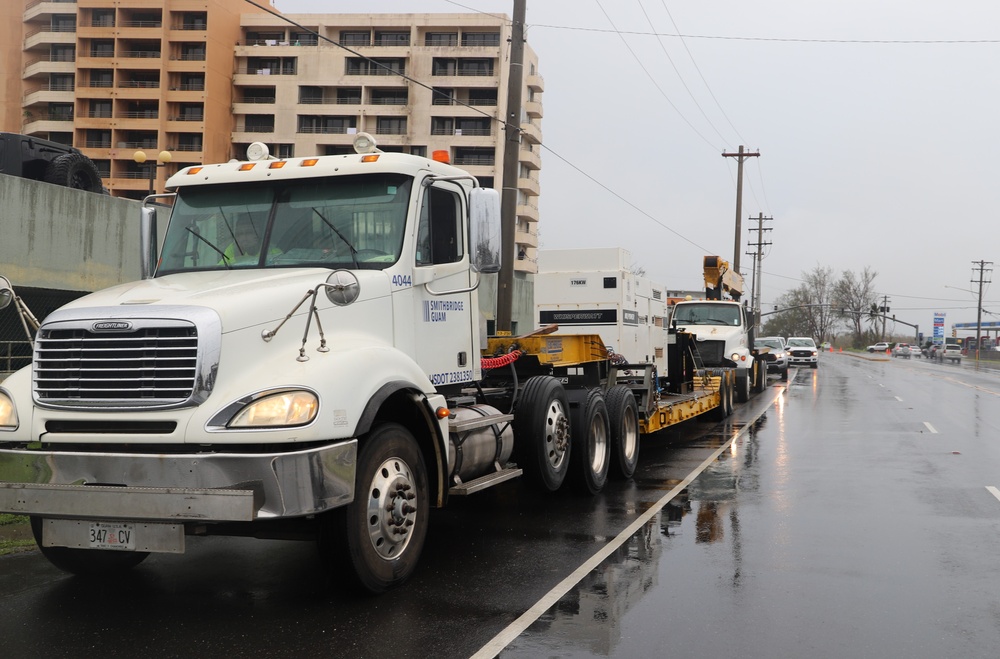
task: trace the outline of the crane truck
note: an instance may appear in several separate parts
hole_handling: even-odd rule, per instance
[[[168,179],[168,193],[149,196],[140,211],[142,280],[87,294],[43,318],[34,337],[32,364],[0,382],[0,511],[28,515],[39,549],[55,566],[77,575],[114,573],[137,565],[151,552],[183,553],[188,537],[218,534],[316,540],[325,563],[363,589],[377,593],[398,586],[414,572],[427,533],[429,509],[521,476],[546,491],[568,485],[595,494],[612,474],[628,479],[636,468],[640,436],[707,413],[720,420],[732,411],[735,369],[699,367],[694,334],[660,324],[655,335],[664,354],[641,364],[611,356],[602,337],[585,333],[561,335],[544,328],[525,336],[487,337],[479,303],[479,278],[500,268],[499,194],[441,158],[381,152],[369,134],[357,135],[354,154],[274,159],[263,144],[252,145],[247,160],[186,167]],[[17,298],[9,286],[0,286],[0,306]]]

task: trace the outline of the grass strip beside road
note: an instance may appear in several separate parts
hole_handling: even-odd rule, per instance
[[[0,514],[0,556],[29,550],[36,547],[31,531],[28,516],[5,514]]]

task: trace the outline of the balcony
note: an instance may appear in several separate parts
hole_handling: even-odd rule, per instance
[[[518,151],[518,160],[528,168],[532,170],[537,170],[541,169],[541,159],[538,151],[530,151],[523,148]]]
[[[52,102],[71,103],[75,100],[74,84],[58,85],[43,84],[40,89],[30,91],[24,94],[22,101],[22,106],[29,106],[38,103]]]
[[[76,12],[76,4],[75,0],[37,0],[28,3],[22,17],[23,22],[28,22],[39,17],[60,14],[71,14]],[[74,7],[67,7],[66,4],[72,4]]]
[[[47,56],[30,61],[26,64],[22,72],[22,78],[26,79],[40,75],[46,75],[52,73],[75,73],[75,57],[71,56],[59,57],[54,58]]]
[[[29,32],[25,37],[23,48],[25,50],[29,50],[33,48],[54,44],[60,44],[75,45],[77,36],[75,24],[74,26],[51,26]]]
[[[532,204],[518,204],[516,207],[516,214],[518,218],[521,218],[527,221],[535,222],[539,222],[539,211],[537,206]],[[520,239],[515,238],[517,242],[525,242]],[[537,246],[537,234],[536,236],[536,241],[533,245]]]
[[[530,119],[538,119],[543,118],[542,103],[538,101],[529,101],[524,103],[525,112]]]
[[[540,75],[534,74],[530,74],[525,77],[525,83],[528,88],[536,92],[544,92],[544,80]]]
[[[540,196],[540,185],[537,179],[525,177],[520,177],[517,181],[517,187],[519,191],[531,196]]]
[[[526,122],[519,125],[522,131],[522,135],[525,139],[533,144],[537,145],[542,143],[542,136],[541,131],[538,125],[532,122]]]
[[[515,232],[515,243],[519,245],[531,246],[537,248],[538,242],[537,230],[532,231],[530,230],[525,231],[519,228]],[[522,208],[520,205],[518,209]]]

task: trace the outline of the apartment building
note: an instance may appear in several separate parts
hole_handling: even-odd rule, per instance
[[[77,146],[96,163],[106,186],[114,196],[141,198],[151,190],[162,191],[166,178],[183,166],[244,157],[250,142],[265,142],[276,157],[349,153],[354,135],[361,130],[375,136],[381,148],[424,155],[447,150],[452,163],[471,171],[484,186],[500,188],[503,166],[511,30],[508,17],[482,14],[382,14],[288,15],[289,22],[240,0],[3,0],[0,4],[0,91],[0,128]],[[516,238],[517,273],[536,273],[536,261],[543,82],[535,53],[526,44],[524,56]]]
[[[241,0],[3,0],[19,10],[21,21],[9,21],[0,26],[0,36],[7,75],[19,75],[20,85],[4,79],[4,88],[18,93],[7,95],[0,116],[4,130],[38,136],[78,147],[96,163],[107,188],[116,196],[140,198],[154,188],[160,191],[167,176],[187,165],[228,159],[231,152],[233,46],[240,38],[240,15],[255,8]],[[136,151],[143,151],[145,162],[137,162]]]
[[[448,151],[452,163],[469,171],[485,186],[501,188],[505,136],[503,124],[507,102],[511,28],[507,17],[481,14],[384,14],[288,15],[289,22],[268,14],[242,15],[241,36],[235,51],[233,157],[241,157],[251,142],[264,142],[275,157],[351,153],[354,134],[365,131],[375,137],[381,149],[429,156],[436,151]],[[537,272],[536,260],[543,82],[535,53],[526,44],[524,57],[516,239],[516,271],[524,274]]]

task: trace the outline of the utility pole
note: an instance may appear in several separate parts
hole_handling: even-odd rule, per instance
[[[992,269],[985,267],[994,263],[981,260],[979,261],[973,261],[974,271],[978,266],[978,282],[974,278],[970,283],[978,283],[977,323],[976,334],[976,360],[979,361],[980,357],[981,331],[983,288],[984,284],[991,283],[986,278],[986,274],[992,271]]]
[[[515,249],[518,191],[519,156],[521,137],[521,128],[524,36],[524,24],[526,13],[526,0],[514,0],[505,126],[505,143],[502,176],[501,215],[501,235],[502,251],[501,266],[497,283],[496,331],[510,333],[512,324]]]
[[[733,267],[736,272],[740,273],[740,257],[742,241],[741,214],[742,216],[742,195],[743,163],[746,158],[760,156],[759,151],[755,152],[744,152],[744,145],[739,145],[737,153],[731,153],[723,152],[722,157],[736,157],[738,164],[736,210],[734,258]]]
[[[750,231],[757,231],[756,251],[749,251],[746,253],[754,258],[754,266],[753,271],[751,300],[753,305],[755,329],[759,329],[759,323],[761,304],[761,279],[762,273],[761,268],[761,264],[763,257],[763,248],[770,245],[770,242],[765,242],[763,238],[765,231],[771,231],[771,228],[765,228],[763,225],[764,221],[770,221],[774,218],[766,218],[760,212],[757,219],[757,228],[751,228]]]

